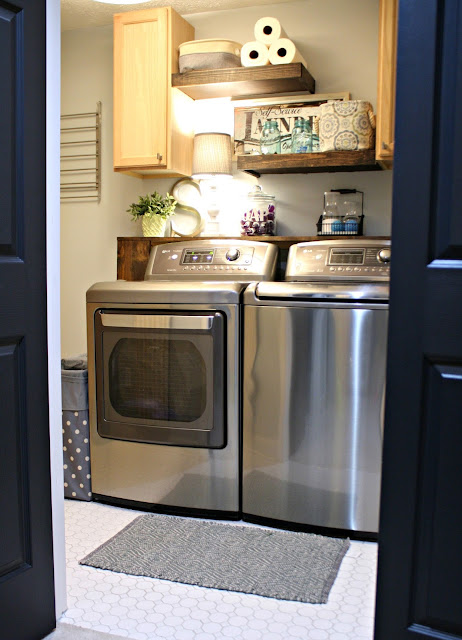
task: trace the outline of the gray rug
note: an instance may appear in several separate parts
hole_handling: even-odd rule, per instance
[[[292,600],[316,604],[325,604],[342,560],[349,547],[349,540],[326,537],[312,534],[280,531],[249,526],[226,524],[168,516],[149,514],[138,517],[117,534],[83,559],[80,564],[127,574],[157,578],[188,584],[253,594],[285,600]]]

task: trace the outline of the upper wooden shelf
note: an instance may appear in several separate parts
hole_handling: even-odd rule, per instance
[[[290,63],[292,64],[271,65],[255,67],[241,67],[225,69],[191,71],[172,75],[172,86],[178,88],[193,99],[205,99],[221,97],[239,97],[302,91],[315,92],[315,80],[301,63]]]
[[[381,169],[375,158],[375,149],[359,151],[346,151],[320,152],[307,154],[253,155],[237,156],[237,169],[256,175],[275,173],[306,173],[352,171],[368,171]]]

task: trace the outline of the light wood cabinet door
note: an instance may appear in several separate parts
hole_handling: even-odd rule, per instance
[[[397,35],[398,7],[398,0],[380,0],[379,19],[379,44],[378,67],[377,115],[376,136],[376,159],[383,168],[391,168],[393,163],[394,142],[395,106],[396,72]]]
[[[194,29],[170,8],[166,7],[115,14],[114,20],[114,170],[152,176],[188,175],[192,153],[192,123],[177,121],[182,117],[188,117],[186,109],[177,109],[177,98],[171,87],[171,73],[176,70],[178,55],[178,44],[194,36]],[[187,98],[182,96],[181,102]]]

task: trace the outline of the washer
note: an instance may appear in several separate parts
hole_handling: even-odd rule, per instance
[[[160,511],[238,517],[240,509],[240,465],[241,295],[249,282],[273,278],[277,254],[276,246],[262,242],[218,240],[196,240],[155,246],[152,250],[143,282],[120,281],[94,284],[87,292],[88,368],[92,490],[94,499]]]
[[[349,531],[359,537],[375,538],[378,530],[389,289],[390,242],[362,239],[344,239],[301,243],[290,247],[285,282],[251,284],[245,293],[244,328],[243,447],[243,519],[254,521],[272,521],[279,526],[312,530],[323,528]]]

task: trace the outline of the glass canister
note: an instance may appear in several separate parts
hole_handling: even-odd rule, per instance
[[[308,121],[306,121],[301,117],[296,119],[294,128],[291,135],[291,153],[311,153],[311,127]]]
[[[256,185],[248,195],[247,200],[247,207],[241,219],[241,235],[245,236],[264,235],[274,236],[276,232],[276,220],[275,216],[276,212],[275,196],[263,192],[261,186]]]
[[[262,154],[281,154],[281,137],[277,121],[273,120],[267,120],[264,125],[262,131],[260,141],[260,150]]]

